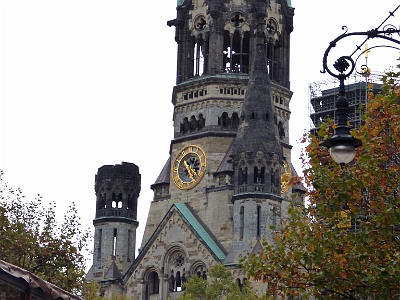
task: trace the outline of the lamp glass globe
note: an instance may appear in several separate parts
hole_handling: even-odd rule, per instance
[[[354,159],[356,153],[355,148],[353,145],[335,145],[330,148],[330,154],[333,160],[339,164],[346,164],[350,162]]]

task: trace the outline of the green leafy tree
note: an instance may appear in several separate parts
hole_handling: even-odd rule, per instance
[[[308,145],[303,156],[304,170],[304,181],[308,188],[308,205],[304,207],[290,207],[288,218],[282,225],[273,245],[264,242],[261,253],[246,258],[245,267],[251,276],[268,284],[268,295],[273,299],[279,296],[301,296],[306,299],[313,297],[319,299],[400,299],[400,105],[400,90],[397,84],[400,73],[390,72],[384,78],[384,85],[380,94],[371,96],[364,115],[365,124],[353,133],[362,140],[363,146],[358,149],[354,162],[342,168],[331,159],[327,150],[320,146],[320,139],[314,136],[306,136],[304,140]],[[329,125],[321,128],[319,134],[325,138],[330,134]]]
[[[72,293],[80,292],[84,280],[86,259],[85,255],[90,237],[89,230],[84,231],[80,230],[80,219],[77,215],[77,211],[73,203],[69,208],[60,224],[57,223],[55,210],[56,206],[55,202],[50,203],[50,207],[45,207],[40,196],[33,200],[25,200],[21,190],[9,187],[2,179],[3,173],[0,169],[0,259],[20,267]]]
[[[249,282],[246,280],[241,290],[240,289],[231,272],[222,264],[218,264],[210,267],[209,277],[209,281],[197,276],[193,276],[188,282],[184,284],[184,292],[179,298],[179,300],[218,300],[222,299],[237,300],[247,299],[246,300],[258,299],[257,295]]]

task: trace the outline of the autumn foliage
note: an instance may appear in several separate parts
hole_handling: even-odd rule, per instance
[[[57,222],[55,210],[56,206],[55,202],[50,203],[49,207],[43,204],[40,196],[32,200],[26,200],[23,195],[21,189],[14,189],[2,181],[3,173],[0,169],[0,259],[20,267],[69,292],[80,293],[84,281],[86,258],[84,252],[87,248],[90,234],[88,230],[81,230],[79,220],[75,206],[72,204],[66,212],[62,222]]]
[[[268,284],[268,296],[272,299],[287,296],[294,296],[305,299],[400,299],[400,113],[400,90],[398,84],[400,73],[391,72],[385,76],[382,93],[370,97],[364,116],[365,124],[352,133],[364,143],[358,150],[354,162],[342,168],[330,158],[328,150],[320,145],[320,138],[313,136],[306,136],[303,141],[307,146],[305,152],[302,156],[304,167],[304,183],[307,187],[307,205],[303,207],[290,207],[289,218],[285,220],[276,236],[274,246],[264,242],[262,253],[246,258],[245,267],[254,278]],[[319,132],[322,137],[330,133],[327,126]]]

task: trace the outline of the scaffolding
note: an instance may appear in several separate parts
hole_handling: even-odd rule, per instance
[[[330,78],[332,79],[322,80],[309,84],[309,126],[310,132],[314,134],[319,128],[322,123],[328,120],[334,120],[335,124],[337,122],[336,113],[336,102],[338,98],[339,88],[339,81],[335,78]],[[359,128],[363,123],[363,115],[368,99],[368,94],[371,92],[375,94],[381,91],[382,83],[382,77],[385,73],[372,73],[368,76],[364,76],[356,73],[347,78],[345,82],[345,87],[346,97],[349,101],[349,122],[351,128]]]

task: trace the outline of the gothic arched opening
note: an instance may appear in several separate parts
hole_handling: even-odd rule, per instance
[[[149,274],[148,279],[148,285],[149,289],[148,290],[150,295],[154,294],[158,294],[159,292],[159,277],[157,272],[153,271]]]

